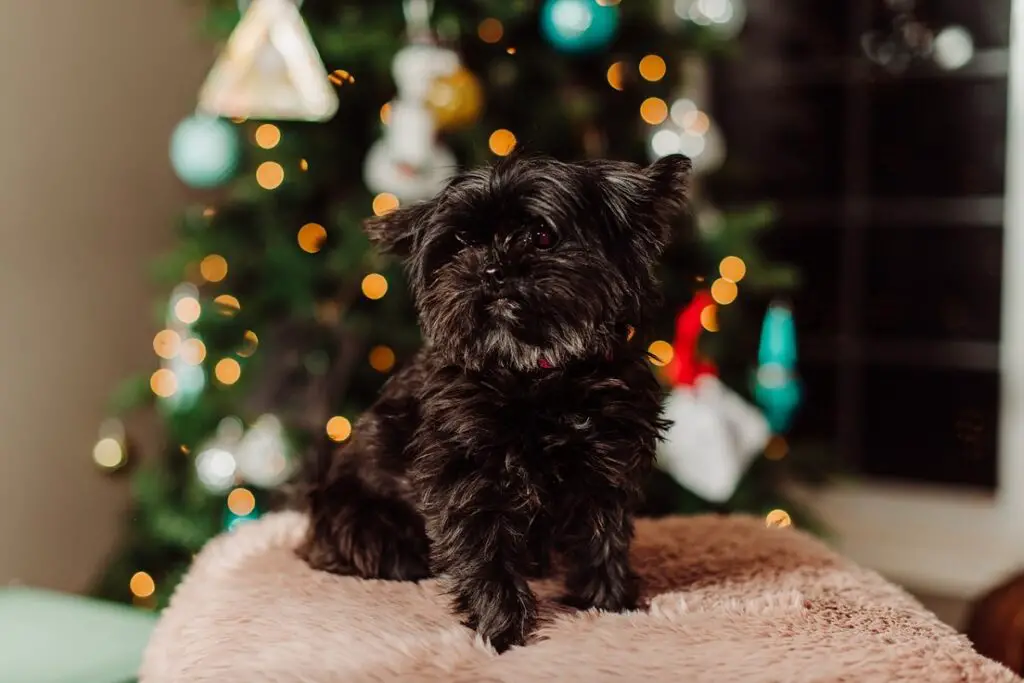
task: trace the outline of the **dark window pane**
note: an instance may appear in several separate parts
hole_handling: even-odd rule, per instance
[[[800,379],[802,390],[802,402],[794,417],[789,436],[794,440],[806,439],[831,443],[835,443],[837,432],[837,370],[834,365],[814,362],[801,362],[799,368]]]
[[[1002,254],[1002,229],[986,227],[912,227],[887,229],[882,225],[867,230],[865,299],[863,309],[863,324],[867,336],[909,339],[998,341],[1000,333]]]
[[[1004,187],[1005,144],[1007,115],[1007,85],[1004,81],[902,80],[879,82],[871,91],[869,185],[871,194],[888,197],[899,196],[941,197],[995,194],[1002,194]]]
[[[930,0],[926,3],[918,2],[917,16],[936,31],[951,25],[961,25],[971,34],[976,49],[984,49],[1009,46],[1010,0],[986,0],[971,2],[960,0]]]
[[[863,415],[864,419],[862,467],[865,474],[883,478],[959,485],[995,489],[997,482],[997,460],[996,456],[999,392],[998,374],[960,371],[941,371],[870,365],[865,372]]]
[[[839,328],[839,313],[838,306],[841,232],[836,224],[799,227],[786,227],[784,207],[780,224],[766,232],[761,243],[767,259],[791,265],[798,270],[801,278],[801,286],[794,296],[794,317],[800,335],[835,335]]]
[[[811,60],[832,59],[840,57],[846,52],[848,8],[845,3],[816,0],[789,0],[784,3],[758,2],[747,2],[748,17],[742,40],[737,67],[749,60],[770,59],[804,65]]]

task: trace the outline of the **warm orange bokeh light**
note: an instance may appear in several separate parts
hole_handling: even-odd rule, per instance
[[[297,240],[299,245],[302,250],[308,253],[316,253],[321,250],[323,243],[327,236],[327,231],[322,225],[315,223],[307,223],[300,228],[297,234]]]
[[[243,488],[235,488],[228,494],[227,501],[227,506],[233,515],[244,516],[248,515],[254,511],[256,504],[255,496],[250,490]]]
[[[162,398],[168,398],[174,395],[178,387],[177,377],[171,369],[162,368],[153,373],[150,380],[150,387],[154,394]]]
[[[231,385],[235,383],[239,380],[241,373],[241,367],[237,360],[230,358],[223,358],[216,364],[214,372],[215,376],[220,383],[227,385]]]
[[[737,283],[741,281],[746,273],[746,266],[743,260],[735,256],[727,256],[720,261],[719,271],[723,279],[733,283]]]
[[[352,432],[352,426],[350,421],[346,418],[342,416],[334,416],[328,420],[326,427],[326,431],[330,439],[337,442],[342,442],[349,438]]]
[[[386,346],[376,346],[370,351],[369,358],[369,363],[374,370],[383,373],[387,372],[393,368],[396,361],[396,357],[394,351],[390,348]]]
[[[174,330],[165,329],[156,334],[153,341],[153,347],[156,354],[160,357],[166,359],[171,359],[178,353],[181,342],[180,336]]]
[[[700,316],[700,321],[703,328],[710,332],[717,332],[719,328],[718,326],[717,313],[718,312],[717,305],[713,304],[709,304],[702,309]]]
[[[481,40],[487,43],[493,44],[499,42],[503,36],[504,30],[502,22],[495,18],[486,18],[478,25],[478,35]]]
[[[620,61],[612,64],[607,71],[607,80],[610,86],[619,91],[623,90],[624,84],[624,79],[625,63]]]
[[[138,598],[149,598],[155,591],[155,581],[148,573],[140,571],[135,573],[130,580],[130,589],[133,595]]]
[[[212,283],[219,282],[225,278],[228,272],[228,265],[227,261],[223,256],[216,254],[211,254],[202,259],[199,266],[200,272],[203,278]]]
[[[651,54],[644,57],[639,64],[639,70],[641,77],[648,81],[654,82],[658,81],[664,77],[667,69],[665,61],[661,56]]]
[[[364,277],[361,286],[362,291],[365,296],[372,300],[377,300],[382,298],[387,292],[389,286],[385,277],[377,273],[370,273]]]
[[[264,149],[271,149],[278,145],[281,139],[281,132],[279,128],[273,124],[266,123],[259,126],[256,130],[254,136],[257,145]]]
[[[510,131],[506,129],[498,129],[492,133],[489,139],[489,148],[495,155],[502,156],[506,156],[511,153],[515,146],[517,141],[515,135]]]
[[[284,170],[280,163],[273,161],[265,161],[259,165],[256,171],[256,178],[257,182],[263,189],[272,190],[280,186],[284,180]]]
[[[651,343],[648,348],[651,363],[659,367],[667,365],[673,359],[674,351],[671,344],[666,341],[659,340]]]
[[[372,209],[375,216],[382,216],[393,211],[399,207],[399,200],[394,194],[385,192],[375,196],[372,203]]]
[[[712,297],[718,304],[727,305],[733,302],[736,298],[738,294],[738,288],[734,282],[731,282],[723,278],[719,278],[713,282],[710,290]]]

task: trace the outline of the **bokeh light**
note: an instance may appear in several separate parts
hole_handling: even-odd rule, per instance
[[[327,236],[327,231],[323,226],[317,223],[307,223],[300,228],[297,234],[297,241],[301,249],[306,252],[312,254],[320,251]]]
[[[199,266],[200,272],[203,278],[209,282],[213,283],[222,281],[226,276],[228,272],[228,262],[224,257],[218,254],[210,254],[202,259]]]
[[[281,131],[275,124],[266,123],[261,125],[256,129],[254,137],[257,145],[264,149],[271,149],[278,145],[281,139]]]
[[[504,32],[504,28],[500,20],[493,18],[486,18],[478,25],[478,35],[481,40],[487,43],[492,44],[499,42],[503,36]]]
[[[648,81],[654,82],[658,81],[664,77],[667,71],[665,60],[660,56],[651,54],[642,58],[638,66],[641,77]]]
[[[741,281],[746,273],[746,266],[743,260],[735,256],[728,256],[723,258],[719,265],[719,271],[723,279],[733,283],[737,283]]]
[[[354,84],[356,81],[355,77],[345,69],[335,69],[328,77],[329,81],[336,86],[341,86],[345,84]]]
[[[181,346],[180,353],[182,360],[189,365],[200,365],[206,357],[207,352],[205,344],[199,338],[191,338],[184,341]]]
[[[789,453],[789,445],[785,438],[779,435],[774,435],[765,448],[764,455],[768,460],[775,461],[781,460]]]
[[[236,353],[242,357],[249,357],[253,355],[257,349],[259,341],[256,333],[251,330],[249,330],[244,333],[243,340],[243,347]]]
[[[394,351],[386,346],[380,345],[375,347],[370,351],[369,358],[369,363],[374,370],[383,373],[387,372],[393,368],[396,361],[396,357]]]
[[[714,304],[709,304],[702,309],[700,315],[700,322],[704,330],[711,332],[716,332],[719,330],[718,321],[718,307]]]
[[[370,273],[363,278],[361,285],[362,294],[372,300],[378,300],[385,296],[388,289],[388,283],[385,277],[378,273]]]
[[[776,527],[778,528],[791,526],[792,522],[789,513],[781,509],[774,509],[767,514],[765,518],[765,523],[767,527]]]
[[[166,329],[159,332],[154,336],[153,345],[154,350],[157,356],[166,359],[170,359],[176,356],[180,347],[181,339],[177,332],[169,329]]]
[[[650,355],[650,362],[655,365],[660,367],[666,365],[672,361],[674,355],[674,351],[672,345],[666,341],[662,340],[658,340],[651,343],[648,348],[648,352]]]
[[[241,373],[241,367],[238,361],[232,358],[222,358],[215,366],[214,374],[218,381],[225,385],[233,385],[239,380]]]
[[[273,161],[265,161],[259,165],[256,171],[256,180],[260,187],[267,190],[273,190],[280,186],[284,180],[284,170],[280,163]]]
[[[184,324],[193,324],[199,319],[201,312],[201,307],[199,301],[195,298],[190,296],[186,296],[181,298],[175,303],[173,308],[175,317]]]
[[[733,302],[736,298],[738,294],[738,288],[735,283],[720,277],[714,281],[710,289],[712,297],[718,304],[727,305]]]
[[[126,454],[121,442],[112,437],[107,437],[99,440],[95,445],[93,451],[93,458],[95,463],[99,466],[105,469],[112,470],[119,468],[126,462]]]
[[[350,421],[346,418],[342,416],[334,416],[328,420],[326,427],[326,431],[330,439],[337,442],[342,442],[349,438],[352,432],[352,426]]]
[[[621,61],[611,64],[607,71],[607,80],[610,86],[615,89],[621,91],[624,87],[625,63]]]
[[[375,196],[372,203],[372,210],[375,216],[383,216],[393,211],[399,207],[400,202],[395,194],[384,192]]]
[[[516,144],[516,137],[512,132],[506,129],[498,129],[491,134],[489,140],[489,148],[496,156],[506,156],[511,153]]]
[[[647,123],[651,125],[656,125],[662,123],[668,116],[668,106],[663,99],[655,97],[649,97],[642,102],[640,110],[641,118]]]
[[[389,102],[382,105],[380,111],[380,119],[383,125],[389,125],[391,116],[392,106],[390,102]]]
[[[132,576],[129,583],[130,590],[133,595],[138,598],[147,598],[153,595],[156,589],[155,582],[151,576],[147,572],[139,571]]]
[[[178,384],[177,378],[172,370],[165,368],[161,368],[152,374],[150,380],[150,386],[153,393],[162,398],[168,398],[174,395],[177,390]]]
[[[250,514],[255,510],[256,504],[256,500],[254,494],[248,489],[239,487],[232,490],[227,497],[227,506],[231,513],[238,516],[245,516]]]
[[[214,298],[214,303],[218,305],[218,312],[229,317],[234,316],[241,308],[239,300],[235,296],[228,294],[221,294]]]

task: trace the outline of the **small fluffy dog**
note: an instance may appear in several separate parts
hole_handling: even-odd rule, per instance
[[[648,167],[613,161],[566,162],[519,155],[459,175],[434,199],[367,221],[366,230],[375,244],[405,259],[425,343],[418,355],[386,383],[376,404],[357,422],[350,442],[323,455],[306,493],[312,525],[299,554],[314,568],[369,578],[411,580],[441,575],[458,613],[499,652],[524,643],[536,622],[536,602],[526,578],[547,573],[552,551],[565,561],[569,604],[618,611],[635,607],[639,588],[629,562],[633,515],[660,436],[662,391],[650,367],[641,334],[659,297],[654,269],[675,217],[684,209],[691,164],[684,156],[668,156]]]

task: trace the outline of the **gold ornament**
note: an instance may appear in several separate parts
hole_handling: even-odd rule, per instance
[[[473,123],[480,114],[483,100],[482,90],[478,80],[473,73],[464,67],[459,67],[456,71],[449,75],[438,78],[432,84],[427,96],[427,103],[435,117],[438,128],[444,130],[455,129]]]

